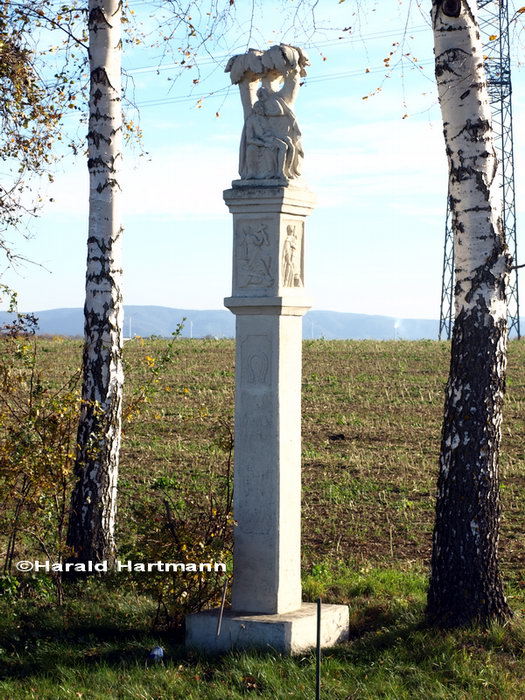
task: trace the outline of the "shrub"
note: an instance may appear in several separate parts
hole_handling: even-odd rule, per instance
[[[157,623],[173,627],[183,622],[185,615],[220,603],[224,587],[231,580],[233,531],[232,496],[232,471],[233,433],[228,424],[224,420],[215,427],[216,444],[225,458],[218,467],[211,464],[206,477],[207,487],[199,499],[189,484],[185,489],[176,477],[159,477],[150,482],[149,495],[133,505],[133,518],[136,529],[136,540],[120,549],[120,558],[149,562],[177,562],[185,565],[204,563],[221,563],[226,564],[226,573],[210,571],[186,571],[138,573],[125,579],[134,587],[153,596],[157,602]]]

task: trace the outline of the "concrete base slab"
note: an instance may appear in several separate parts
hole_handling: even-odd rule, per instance
[[[272,649],[284,654],[298,654],[316,646],[317,626],[317,606],[313,603],[303,603],[300,609],[289,613],[272,615],[264,614],[245,614],[228,610],[224,610],[220,634],[217,638],[217,628],[219,608],[186,616],[186,646],[210,653],[219,653],[234,649],[256,648],[261,649]],[[329,647],[348,639],[349,629],[349,614],[348,607],[344,605],[323,604],[321,614],[321,647]]]

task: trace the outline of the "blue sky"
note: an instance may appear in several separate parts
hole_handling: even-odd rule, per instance
[[[384,314],[400,318],[438,318],[447,181],[446,163],[432,61],[432,37],[428,16],[429,2],[368,1],[358,15],[353,1],[320,0],[317,7],[317,33],[306,36],[298,21],[291,31],[291,17],[276,11],[273,2],[256,3],[251,41],[247,37],[250,2],[237,0],[236,21],[222,41],[210,49],[213,59],[202,53],[200,83],[191,89],[196,73],[190,70],[175,82],[174,57],[167,56],[159,70],[160,48],[127,50],[123,61],[133,77],[147,157],[127,148],[123,175],[124,251],[124,303],[191,308],[222,308],[223,298],[231,293],[232,223],[221,194],[237,176],[238,145],[242,126],[242,111],[238,91],[223,71],[228,55],[244,52],[248,46],[263,48],[282,41],[305,47],[312,63],[295,108],[303,135],[305,179],[319,202],[306,227],[306,287],[315,308],[359,313]],[[31,266],[3,274],[3,280],[18,291],[20,308],[25,311],[83,306],[88,184],[85,161],[66,160],[46,193],[55,199],[32,226],[33,238],[18,249],[44,267]],[[513,42],[513,70],[518,244],[524,216],[524,138],[525,90],[522,34],[518,31]],[[145,2],[131,1],[136,13],[154,31]],[[392,52],[389,70],[383,60]],[[213,93],[198,106],[198,98]],[[68,121],[76,129],[74,114]],[[350,26],[351,32],[334,30]]]

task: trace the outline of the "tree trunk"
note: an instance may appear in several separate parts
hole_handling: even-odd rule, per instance
[[[77,482],[73,491],[67,541],[74,551],[73,558],[79,561],[113,561],[115,556],[114,526],[115,522],[119,450],[120,446],[123,372],[122,365],[122,326],[123,310],[120,284],[121,276],[119,192],[118,170],[121,157],[121,28],[121,0],[89,0],[90,108],[88,142],[88,165],[90,177],[89,220],[85,313],[85,340],[83,360],[83,406],[79,424],[75,468]]]
[[[483,65],[483,57],[476,17],[476,4],[471,0],[433,0],[432,19],[434,32],[436,73],[449,166],[449,198],[453,219],[456,285],[455,290],[455,314],[450,371],[446,392],[430,582],[428,595],[427,618],[431,623],[445,627],[505,620],[512,615],[504,596],[498,566],[499,492],[498,458],[501,435],[502,408],[505,384],[507,332],[505,288],[511,262],[505,244],[496,179],[497,162],[492,141],[490,108]]]

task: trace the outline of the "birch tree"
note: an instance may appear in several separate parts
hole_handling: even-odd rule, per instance
[[[430,582],[427,611],[429,621],[445,627],[507,619],[511,613],[504,596],[498,565],[499,492],[498,459],[501,436],[502,408],[505,384],[507,333],[505,289],[511,263],[506,247],[500,214],[500,201],[496,178],[497,162],[492,140],[490,107],[483,65],[483,56],[474,0],[433,0],[431,13],[435,46],[435,67],[449,166],[449,199],[453,217],[454,245],[456,265],[455,316],[449,377],[446,392]]]
[[[121,288],[121,228],[119,208],[119,166],[121,158],[122,115],[121,108],[121,0],[90,0],[88,9],[90,81],[88,147],[88,165],[90,180],[88,250],[87,258],[85,316],[85,339],[83,359],[83,406],[79,424],[75,468],[77,480],[72,496],[67,542],[74,550],[74,558],[80,561],[113,561],[115,554],[114,530],[116,513],[116,497],[120,441],[123,374],[122,361],[122,330],[123,310]]]
[[[80,562],[107,560],[111,564],[115,558],[115,529],[123,383],[122,338],[123,307],[121,289],[120,248],[122,232],[119,209],[119,166],[121,158],[122,121],[121,104],[121,40],[122,0],[89,0],[88,15],[90,76],[88,163],[90,178],[88,250],[87,262],[83,370],[82,412],[79,423],[75,466],[76,484],[73,491],[67,541],[73,550],[73,559]],[[190,8],[197,8],[198,4],[191,2],[186,6],[169,1],[166,24],[183,25],[189,41],[197,33],[188,14]],[[224,10],[210,20],[216,29],[227,20],[228,12]],[[211,37],[207,32],[201,39],[203,45]],[[184,55],[191,53],[185,48]]]

